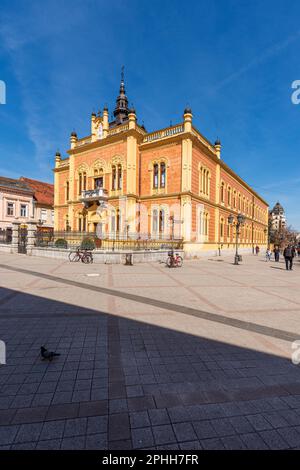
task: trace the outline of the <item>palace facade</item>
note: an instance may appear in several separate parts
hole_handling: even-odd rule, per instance
[[[245,220],[239,237],[240,247],[251,249],[255,245],[266,245],[268,221],[268,203],[221,160],[221,143],[217,140],[214,145],[194,127],[191,108],[184,109],[183,121],[174,126],[148,133],[143,125],[138,124],[135,109],[129,108],[122,76],[119,94],[114,111],[114,118],[110,121],[107,107],[100,113],[91,115],[91,134],[81,139],[72,131],[67,158],[62,158],[60,152],[56,153],[54,170],[55,188],[54,206],[55,214],[55,231],[67,230],[83,232],[96,232],[99,238],[150,238],[155,240],[182,239],[186,253],[196,254],[202,251],[213,251],[219,248],[227,249],[235,247],[235,227],[228,223],[228,215],[244,214]]]

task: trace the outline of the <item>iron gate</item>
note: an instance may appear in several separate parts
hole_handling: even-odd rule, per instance
[[[27,252],[27,227],[19,227],[18,234],[18,253],[21,253],[26,254]]]

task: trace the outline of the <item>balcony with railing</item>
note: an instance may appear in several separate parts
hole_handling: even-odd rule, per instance
[[[89,144],[93,141],[92,140],[90,135],[89,137],[87,137],[80,139],[77,140],[76,145],[77,148],[83,146],[87,144]]]
[[[94,188],[96,189],[87,190],[83,190],[81,194],[81,198],[80,198],[82,202],[95,201],[106,201],[108,198],[108,192],[106,189],[102,188]]]
[[[111,128],[110,130],[109,128],[108,135],[111,136],[112,136],[129,130],[129,123],[125,124]]]
[[[166,138],[171,137],[177,134],[183,133],[184,129],[183,124],[178,124],[180,125],[173,126],[162,130],[147,134],[143,139],[143,143],[147,143],[158,140]]]

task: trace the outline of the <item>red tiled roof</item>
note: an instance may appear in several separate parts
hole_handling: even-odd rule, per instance
[[[24,181],[17,179],[9,178],[2,176],[0,176],[0,187],[9,190],[13,192],[18,192],[27,193],[28,197],[33,195],[33,191]]]
[[[28,187],[29,187],[33,190],[35,199],[36,199],[37,203],[52,206],[54,205],[54,185],[49,183],[42,182],[37,180],[30,179],[25,177],[20,177],[20,180],[26,183]]]

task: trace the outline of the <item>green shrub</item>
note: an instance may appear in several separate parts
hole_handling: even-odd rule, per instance
[[[66,240],[62,238],[58,238],[55,242],[55,247],[60,248],[67,248],[68,246],[67,240]]]
[[[84,238],[81,243],[80,248],[83,250],[94,250],[95,248],[95,243],[93,239],[91,238]]]

